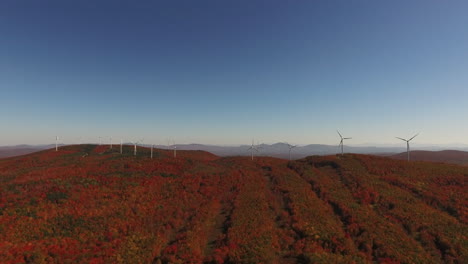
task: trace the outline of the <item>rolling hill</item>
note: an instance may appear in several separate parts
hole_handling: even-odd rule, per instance
[[[435,151],[422,151],[419,150],[415,151],[411,151],[410,156],[411,160],[423,161],[438,162],[449,163],[463,165],[468,165],[468,152],[462,151],[453,150]],[[393,158],[403,160],[407,160],[407,153],[405,152],[390,156]]]
[[[204,151],[178,151],[175,159],[171,151],[158,149],[154,153],[154,159],[149,158],[149,149],[139,148],[138,156],[133,156],[133,147],[125,146],[123,155],[107,146],[80,145],[63,147],[58,152],[46,150],[28,155],[0,160],[0,259],[5,263],[360,263],[468,263],[468,199],[466,182],[468,175],[467,167],[445,164],[401,161],[388,158],[364,155],[324,156],[313,156],[289,162],[279,158],[259,157],[253,161],[245,157],[219,157]]]
[[[19,145],[15,146],[0,146],[0,158],[4,158],[8,157],[19,156],[36,152],[44,149],[51,148],[51,146],[42,146],[22,145]]]

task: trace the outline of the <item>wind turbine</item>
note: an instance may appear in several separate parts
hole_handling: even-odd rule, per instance
[[[343,137],[338,130],[337,132],[339,135],[341,139],[339,145],[340,147],[341,145],[341,151],[343,156],[344,154],[344,149],[343,151],[344,143],[343,145],[344,141],[344,140],[351,139],[353,139],[349,137],[347,138],[343,138]]]
[[[58,150],[58,142],[59,138],[60,137],[56,136],[55,149],[57,152]]]
[[[253,161],[254,155],[254,151],[259,152],[259,147],[254,145],[254,140],[252,140],[252,144],[249,148],[248,150],[252,151],[251,152],[251,158]]]
[[[143,139],[140,139],[142,140],[132,142],[134,145],[134,156],[136,156],[137,152],[137,144],[141,143],[142,141],[143,143]]]
[[[417,136],[420,134],[418,133],[411,138],[407,140],[408,139],[399,138],[401,137],[396,137],[396,138],[406,142],[407,144],[407,158],[409,162],[410,160],[410,149],[409,142]]]
[[[167,147],[168,151],[169,149],[170,151],[171,145],[172,142],[173,154],[174,158],[176,158],[176,153],[177,147],[174,140],[168,139],[166,139]]]
[[[291,150],[296,147],[298,146],[296,145],[292,145],[288,143],[285,143],[288,145],[289,151],[289,160],[291,160]]]
[[[173,146],[174,154],[174,158],[176,158],[176,153],[177,147],[175,143],[175,141],[173,141]]]

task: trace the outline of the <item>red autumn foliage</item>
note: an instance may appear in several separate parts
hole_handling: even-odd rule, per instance
[[[290,162],[280,159],[261,157],[253,161],[243,157],[219,158],[209,153],[196,151],[178,151],[176,159],[169,150],[155,150],[153,159],[149,159],[149,149],[139,148],[137,157],[133,156],[133,146],[124,146],[124,154],[107,146],[83,145],[63,147],[57,152],[50,150],[19,157],[0,160],[0,259],[5,263],[251,263],[466,263],[468,258],[467,193],[466,181],[468,174],[466,167],[423,162],[409,162],[363,155],[312,157]]]

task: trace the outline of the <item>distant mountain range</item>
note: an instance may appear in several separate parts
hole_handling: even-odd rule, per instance
[[[176,145],[177,149],[184,150],[201,150],[213,153],[218,156],[247,156],[251,154],[249,150],[250,145],[232,146],[220,146],[196,144],[183,144],[179,145]],[[399,159],[399,153],[406,158],[406,147],[376,146],[345,146],[345,153],[368,154],[383,156],[392,156]],[[291,154],[291,159],[298,159],[313,155],[331,155],[340,153],[340,148],[335,145],[311,144],[310,145],[298,146],[292,149]],[[253,154],[257,156],[268,156],[287,159],[289,156],[289,151],[288,144],[284,143],[277,143],[273,144],[264,144],[258,145],[259,151]],[[444,149],[438,146],[424,146],[419,148],[420,150],[411,152],[422,152],[427,153],[435,152],[434,156],[440,155],[445,156],[447,151],[440,151]],[[454,153],[466,153],[467,157],[460,157],[461,160],[468,160],[468,148],[461,148],[458,150],[453,150]],[[158,148],[164,149],[173,148],[167,146],[159,145]],[[455,156],[448,156],[450,160],[454,160]],[[444,157],[440,157],[439,161],[444,160]],[[415,158],[417,161],[419,154]],[[435,157],[433,160],[438,161]]]
[[[250,145],[230,146],[224,146],[197,144],[176,144],[177,150],[200,150],[209,152],[219,156],[247,156],[251,154],[249,150]],[[406,147],[380,146],[345,146],[345,153],[367,154],[371,154],[383,156],[392,156],[399,159],[398,153],[404,153],[400,155],[402,159],[406,158]],[[339,153],[340,149],[337,145],[309,144],[311,145],[298,146],[291,150],[291,159],[298,159],[313,155],[330,155]],[[49,145],[28,145],[8,146],[0,147],[0,158],[22,155],[45,149],[53,148],[56,146],[51,144]],[[287,159],[289,158],[289,149],[287,143],[276,143],[274,144],[262,144],[258,145],[259,151],[253,154],[257,156],[268,156]],[[444,149],[439,146],[423,146],[417,148],[422,151],[411,151],[419,154],[412,154],[414,159],[418,161],[420,156],[422,160],[443,161],[448,154],[445,152],[439,152]],[[437,151],[431,156],[439,156],[441,155],[445,157],[426,159],[430,155],[425,152]],[[453,151],[456,153],[468,153],[462,151],[468,151],[468,148],[463,147]],[[161,145],[157,145],[156,148],[165,149],[172,149],[173,146]],[[455,157],[449,155],[449,160],[455,160]],[[468,158],[460,157],[461,160],[468,160]],[[125,143],[125,145],[131,145],[131,143]],[[150,145],[142,145],[146,147],[150,147]]]
[[[413,160],[423,161],[438,162],[450,163],[462,165],[468,165],[468,152],[462,151],[453,150],[435,151],[423,151],[418,150],[414,151],[411,151],[410,159]],[[404,160],[408,159],[407,158],[407,153],[405,152],[394,155],[390,156],[392,158]]]
[[[190,144],[186,145],[176,145],[177,149],[186,150],[201,150],[209,152],[219,156],[246,156],[251,154],[249,150],[250,145],[232,146],[220,146],[196,144]],[[340,150],[338,146],[318,144],[309,144],[311,145],[299,146],[292,149],[291,154],[291,159],[298,159],[313,155],[329,155],[338,153]],[[289,158],[289,149],[287,143],[276,143],[274,144],[262,144],[258,145],[258,152],[254,152],[254,155],[277,157],[278,158]],[[345,152],[351,153],[389,155],[401,152],[405,150],[404,148],[385,147],[349,146],[345,146]],[[166,149],[171,147],[159,145],[158,148]]]

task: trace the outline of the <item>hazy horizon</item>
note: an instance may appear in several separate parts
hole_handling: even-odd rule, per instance
[[[406,147],[404,143],[394,137],[410,138],[417,133],[422,133],[412,141],[412,146],[468,144],[468,123],[464,122],[468,113],[468,26],[468,1],[441,1],[312,1],[299,4],[281,1],[145,1],[136,3],[115,1],[51,1],[29,2],[8,0],[0,2],[0,85],[2,92],[0,146],[26,144],[53,144],[57,135],[65,142],[78,143],[81,137],[90,142],[108,141],[111,135],[116,142],[145,138],[144,144],[166,144],[167,139],[173,139],[177,144],[248,145],[254,137],[255,142],[339,145],[338,129],[345,137],[353,137],[345,145],[380,144]]]
[[[459,150],[468,151],[468,144],[455,143],[441,144],[411,143],[411,150],[432,150],[436,151],[441,150]],[[370,148],[383,149],[390,148],[406,150],[406,143],[400,144],[375,144],[371,143],[353,144],[345,144],[346,147],[359,148]],[[200,145],[210,147],[241,147],[245,146],[247,147],[251,145],[251,143],[230,144],[208,144],[196,142],[182,143],[175,142],[175,145],[189,146],[192,145]],[[299,147],[304,147],[312,145],[320,145],[332,147],[336,146],[337,150],[340,148],[337,144],[309,143],[298,143],[282,142],[278,142],[263,142],[255,143],[255,145],[267,145],[271,146],[277,144],[290,144]],[[2,145],[0,147],[9,147],[28,146],[32,147],[51,146],[55,146],[55,142],[52,142],[44,144],[24,144]],[[90,144],[93,145],[99,145],[99,141],[93,142],[89,141],[77,142],[73,142],[59,141],[59,146],[76,145]],[[158,147],[171,146],[172,144],[145,142],[144,141],[136,145],[140,146],[144,146],[148,147],[152,145]],[[103,140],[101,145],[110,145],[110,140],[105,141]],[[120,140],[111,142],[114,146],[120,145]],[[129,141],[123,141],[123,145],[133,145],[133,143]]]

